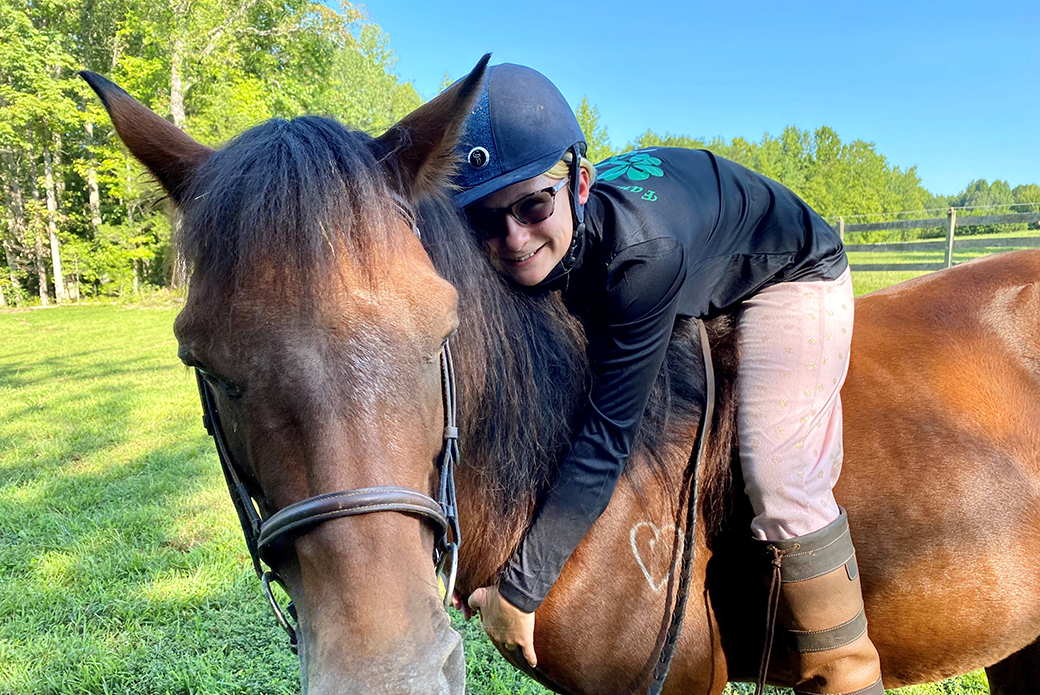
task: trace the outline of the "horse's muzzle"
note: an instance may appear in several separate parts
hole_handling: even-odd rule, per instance
[[[358,669],[356,664],[347,668],[325,667],[318,669],[320,674],[313,679],[303,678],[303,695],[465,695],[465,658],[462,640],[458,633],[447,627],[438,637],[437,642],[417,658],[393,653],[380,663],[369,663]]]

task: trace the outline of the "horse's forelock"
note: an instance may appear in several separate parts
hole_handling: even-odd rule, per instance
[[[372,138],[325,118],[303,117],[289,121],[274,119],[244,132],[208,159],[192,180],[177,243],[182,256],[209,281],[238,285],[253,271],[257,260],[274,259],[288,282],[305,289],[317,276],[335,267],[337,253],[352,254],[362,268],[367,255],[401,243],[392,223],[394,209],[384,171],[374,155]]]

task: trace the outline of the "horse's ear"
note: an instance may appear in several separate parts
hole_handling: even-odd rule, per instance
[[[197,169],[214,151],[201,145],[172,124],[159,116],[135,100],[119,86],[98,74],[83,70],[80,75],[99,96],[110,116],[117,133],[133,155],[153,173],[177,205],[183,204],[189,182]]]
[[[476,99],[491,53],[485,54],[469,74],[436,97],[411,113],[377,139],[387,154],[384,161],[392,176],[398,181],[403,193],[413,199],[442,186],[453,171],[455,164],[454,149],[464,123]]]

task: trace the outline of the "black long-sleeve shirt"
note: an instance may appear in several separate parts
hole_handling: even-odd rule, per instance
[[[533,524],[508,565],[499,589],[504,599],[530,613],[541,604],[576,546],[606,507],[627,460],[677,317],[711,318],[768,286],[785,281],[836,279],[848,265],[838,234],[816,213],[784,186],[703,150],[656,148],[628,153],[601,162],[585,211],[587,239],[564,292],[565,302],[584,323],[589,339],[593,378],[585,420],[537,512]]]

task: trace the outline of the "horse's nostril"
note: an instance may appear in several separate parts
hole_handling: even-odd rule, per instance
[[[462,639],[454,630],[450,630],[455,642],[455,644],[447,654],[443,662],[441,673],[445,687],[444,694],[449,695],[465,695],[465,657]]]

